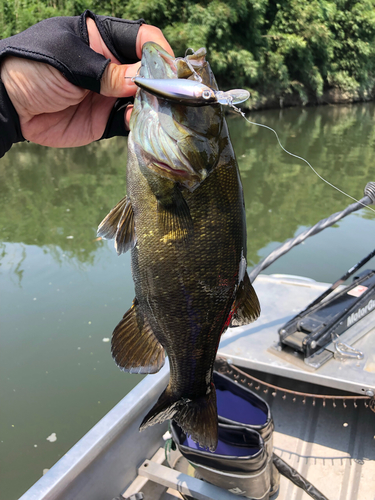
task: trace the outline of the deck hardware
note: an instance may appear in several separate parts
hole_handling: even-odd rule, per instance
[[[336,408],[336,403],[334,399],[333,400],[333,407]]]
[[[152,461],[146,461],[139,467],[138,471],[139,475],[145,477],[156,484],[171,488],[185,495],[201,500],[235,500],[239,497],[228,491],[178,471],[154,462]],[[148,463],[148,467],[144,467],[145,463]]]
[[[283,394],[282,398],[284,401],[286,398],[286,394],[284,392],[284,396]]]
[[[347,408],[346,400],[344,398],[343,403],[343,407],[346,408]]]
[[[312,403],[313,407],[314,406],[316,405],[316,401],[314,396]]]
[[[356,359],[360,360],[364,358],[364,354],[362,351],[358,350],[346,343],[341,341],[339,336],[336,332],[332,332],[331,335],[335,351],[334,353],[334,357],[340,359],[345,358]]]
[[[267,388],[262,391],[266,394],[268,393],[268,388]]]
[[[258,391],[260,389],[260,385],[259,385],[254,388]]]
[[[275,390],[273,393],[272,391],[272,396],[275,397],[276,397],[277,393]]]
[[[292,397],[294,398],[292,400],[294,404],[296,401],[296,397]]]
[[[306,404],[306,398],[305,396],[302,402],[304,404]]]
[[[355,399],[353,403],[354,404],[354,408],[357,408],[358,407]]]
[[[323,407],[327,406],[326,405],[326,401],[324,397],[323,402]]]

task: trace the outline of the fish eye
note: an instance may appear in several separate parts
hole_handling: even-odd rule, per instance
[[[211,96],[211,92],[208,90],[204,90],[202,93],[202,97],[205,99],[209,99]]]

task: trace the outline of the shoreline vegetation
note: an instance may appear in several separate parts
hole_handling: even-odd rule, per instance
[[[375,0],[277,0],[199,0],[76,0],[0,0],[0,38],[8,37],[21,31],[45,18],[62,15],[78,15],[88,8],[97,14],[133,19],[144,18],[146,22],[158,26],[163,32],[178,56],[183,56],[187,47],[206,47],[209,60],[220,87],[224,90],[232,88],[244,88],[250,91],[251,97],[245,109],[260,109],[323,104],[343,104],[373,100],[375,96]]]

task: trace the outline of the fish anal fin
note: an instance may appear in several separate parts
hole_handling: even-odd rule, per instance
[[[126,195],[107,215],[103,220],[98,227],[97,234],[101,237],[107,239],[113,239],[115,236],[117,231],[117,227],[119,223],[124,210],[128,202],[129,201]]]
[[[159,398],[157,402],[143,420],[139,430],[142,430],[157,423],[161,423],[168,419],[174,419],[183,430],[188,435],[203,448],[207,448],[213,451],[216,449],[218,441],[218,419],[216,401],[216,392],[214,384],[212,382],[206,395],[191,400],[186,398],[178,399],[174,397],[168,386]]]
[[[153,332],[146,318],[144,318],[140,312],[137,300],[135,299],[132,306],[126,313],[115,329],[112,335],[112,355],[117,365],[124,371],[131,373],[146,374],[158,372],[164,364],[165,358],[164,348],[159,342]]]
[[[136,243],[137,239],[135,230],[134,215],[133,209],[131,204],[129,200],[124,209],[118,225],[115,242],[115,247],[118,254],[125,253],[130,249],[134,247]]]
[[[260,314],[260,306],[258,298],[246,271],[244,277],[240,285],[235,300],[235,311],[231,320],[230,327],[242,326],[250,323],[256,320]]]

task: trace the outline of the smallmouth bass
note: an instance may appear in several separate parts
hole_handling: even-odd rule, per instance
[[[141,429],[171,418],[201,446],[214,451],[217,445],[217,412],[215,387],[212,380],[213,366],[221,335],[230,326],[246,324],[256,319],[260,313],[259,303],[246,271],[246,225],[243,194],[239,171],[221,106],[217,104],[196,108],[169,101],[139,89],[136,94],[128,141],[127,196],[116,205],[99,226],[98,236],[114,239],[118,254],[131,250],[132,270],[136,296],[131,307],[114,330],[112,337],[112,354],[119,368],[131,373],[155,373],[163,366],[166,352],[170,362],[170,379],[167,387],[141,424]],[[199,79],[210,88],[218,90],[211,68],[205,59],[206,50],[202,49],[183,58],[174,58],[153,42],[147,42],[143,48],[140,77],[155,79],[188,78]]]

